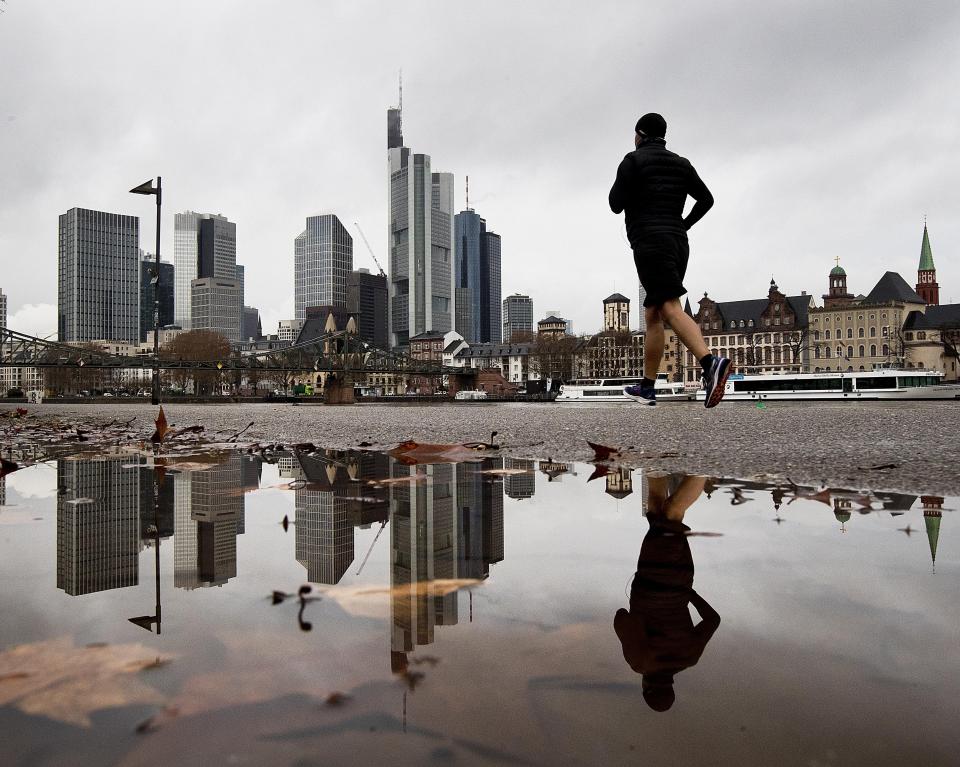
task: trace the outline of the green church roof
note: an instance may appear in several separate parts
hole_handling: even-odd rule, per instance
[[[931,271],[935,270],[931,247],[927,227],[925,223],[923,234],[920,258],[918,269],[920,271]]]
[[[940,513],[932,514],[924,513],[924,519],[932,561],[935,564],[936,553],[939,536],[941,517]]]
[[[830,276],[846,276],[846,272],[841,266],[837,265],[830,271]]]

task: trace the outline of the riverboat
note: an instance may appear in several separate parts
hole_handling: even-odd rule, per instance
[[[849,401],[890,400],[960,400],[960,384],[944,384],[942,372],[916,369],[878,369],[870,371],[859,371],[753,375],[730,374],[726,384],[724,401],[749,400],[826,400]],[[705,400],[705,391],[701,389],[695,394],[698,401]]]
[[[629,378],[581,379],[574,380],[561,386],[556,402],[608,402],[636,402],[624,393],[625,386],[640,385],[641,379],[637,377]],[[688,400],[692,398],[692,393],[686,391],[683,383],[669,381],[666,374],[659,374],[655,382],[656,396],[658,401],[673,400]]]

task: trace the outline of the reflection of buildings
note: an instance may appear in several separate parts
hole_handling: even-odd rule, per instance
[[[386,521],[387,510],[384,490],[370,490],[367,480],[384,478],[388,472],[389,457],[379,453],[358,453],[352,454],[330,451],[322,457],[294,456],[290,474],[304,482],[297,490],[295,499],[296,517],[295,535],[296,559],[307,569],[307,581],[333,585],[340,581],[355,558],[354,526],[368,526],[373,521]]]
[[[94,460],[57,460],[57,587],[72,596],[138,585],[138,555],[140,547],[140,471],[122,468],[132,458],[128,455],[112,455]]]
[[[508,497],[518,500],[530,498],[535,494],[535,462],[531,460],[504,458],[504,468],[512,470],[523,470],[525,474],[512,474],[504,477],[504,492]]]
[[[632,472],[629,468],[620,467],[609,472],[606,476],[606,488],[605,492],[609,495],[619,500],[629,496],[633,491],[633,479]]]
[[[925,527],[928,539],[932,563],[935,567],[936,554],[939,537],[940,526],[942,515],[942,508],[944,501],[944,497],[925,495],[921,497]]]
[[[237,573],[236,536],[244,529],[244,462],[247,458],[232,454],[227,461],[202,471],[188,472],[175,475],[174,489],[175,522],[174,555],[174,584],[178,587],[188,589],[224,584]]]
[[[175,483],[173,475],[162,474],[158,475],[152,467],[144,466],[138,470],[139,476],[139,516],[140,538],[144,544],[150,545],[157,538],[151,528],[156,526],[160,538],[168,538],[175,533]],[[156,504],[155,501],[155,485],[156,487]]]
[[[435,587],[432,581],[465,578],[482,579],[488,577],[490,564],[503,560],[503,490],[501,477],[483,473],[488,469],[502,468],[502,459],[496,458],[477,463],[410,466],[393,463],[392,477],[415,477],[416,481],[393,484],[390,491],[392,565],[391,573],[392,589],[391,615],[392,619],[391,660],[394,672],[405,669],[407,654],[417,646],[433,643],[435,626],[455,625],[458,621],[458,592]]]

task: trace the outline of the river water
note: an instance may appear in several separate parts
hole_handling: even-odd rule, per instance
[[[111,764],[766,764],[803,765],[954,764],[960,742],[954,706],[960,691],[957,498],[759,483],[593,465],[437,453],[401,460],[379,452],[276,453],[266,460],[237,451],[183,457],[159,469],[148,456],[111,452],[42,462],[7,475],[0,500],[0,764]]]

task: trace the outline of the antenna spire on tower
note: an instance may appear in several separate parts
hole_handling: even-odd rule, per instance
[[[467,174],[466,179],[466,210],[470,210],[469,195],[469,177]]]

